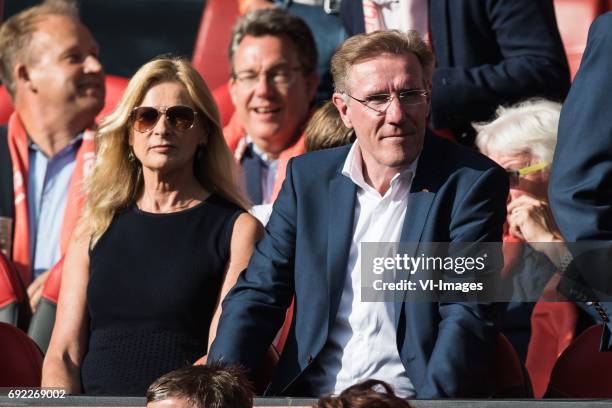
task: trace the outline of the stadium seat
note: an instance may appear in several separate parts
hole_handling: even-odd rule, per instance
[[[575,304],[571,302],[557,302],[541,300],[536,303],[531,316],[531,333],[525,365],[528,371],[533,388],[535,398],[542,398],[546,391],[554,365],[560,355],[570,345],[574,338],[578,321],[578,310]],[[554,288],[556,285],[551,278]]]
[[[8,121],[10,114],[14,111],[12,101],[7,91],[4,86],[0,86],[0,125],[5,125]]]
[[[230,68],[228,56],[228,47],[231,37],[231,31],[239,15],[238,0],[208,0],[206,3],[194,49],[192,60],[193,65],[203,77],[210,89],[215,89],[224,84],[228,81],[230,73]]]
[[[55,320],[61,280],[61,273],[64,262],[60,262],[49,272],[49,276],[44,286],[42,295],[36,311],[33,316],[28,330],[28,334],[36,343],[41,350],[46,353],[50,340]]]
[[[7,323],[0,323],[0,387],[39,387],[41,383],[41,378],[43,359],[43,355],[34,342],[23,332],[19,329]]]
[[[572,81],[577,71],[585,48],[590,25],[595,18],[607,9],[609,0],[554,0],[554,4],[558,26],[569,63]]]
[[[495,398],[527,398],[532,397],[532,389],[528,374],[512,344],[501,332],[498,338],[498,342],[495,354]]]
[[[603,325],[595,325],[586,330],[571,343],[559,357],[553,369],[546,394],[546,398],[612,398],[612,352],[598,352],[603,329]]]
[[[12,263],[0,251],[0,322],[11,324],[20,328],[26,330],[30,321],[31,313],[26,289],[17,271]]]
[[[234,106],[230,96],[228,82],[226,82],[215,89],[212,93],[220,113],[222,126],[226,126],[230,120],[234,112]]]
[[[103,118],[113,111],[116,106],[121,98],[127,85],[129,81],[128,79],[123,77],[112,75],[106,75],[105,81],[106,89],[105,104],[103,109],[98,115],[96,119],[97,123],[100,124]]]

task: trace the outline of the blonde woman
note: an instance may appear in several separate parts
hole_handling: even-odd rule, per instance
[[[43,369],[43,386],[63,387],[72,393],[127,395],[143,395],[151,382],[162,374],[195,361],[207,352],[207,346],[214,337],[222,300],[248,262],[254,243],[261,233],[261,225],[244,210],[250,205],[235,186],[235,163],[223,139],[218,112],[210,92],[199,74],[183,59],[162,58],[147,63],[134,76],[116,110],[103,123],[96,137],[97,157],[91,178],[85,213],[75,234],[65,261],[56,322]]]

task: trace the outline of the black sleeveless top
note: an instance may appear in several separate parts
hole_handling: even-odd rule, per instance
[[[177,368],[189,365],[206,353],[209,329],[229,257],[229,248],[234,222],[243,210],[220,197],[212,196],[202,203],[183,211],[166,214],[145,213],[134,206],[116,216],[107,230],[90,253],[90,274],[87,292],[88,309],[90,320],[89,346],[82,365],[81,373],[83,389],[86,394],[127,395],[144,396],[147,388],[158,377]]]

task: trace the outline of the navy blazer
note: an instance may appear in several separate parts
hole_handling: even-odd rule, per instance
[[[565,97],[570,85],[570,77],[568,65],[556,22],[552,0],[429,0],[430,33],[437,62],[433,77],[431,117],[431,126],[436,129],[452,129],[456,136],[469,139],[473,136],[472,122],[490,120],[499,105],[508,105],[529,97],[540,97],[560,101]],[[342,1],[342,17],[347,31],[350,35],[365,32],[362,1]]]
[[[595,20],[590,28],[586,47],[580,66],[562,110],[559,125],[558,138],[549,186],[549,195],[552,212],[563,236],[568,242],[587,241],[612,241],[612,99],[610,95],[612,85],[612,13],[606,13]],[[602,348],[612,350],[611,322],[612,314],[612,301],[600,304],[608,316],[607,326],[602,343]],[[608,255],[605,270],[600,271],[600,275],[606,275],[608,288],[612,279],[609,268],[610,260]],[[601,288],[602,282],[588,286]]]
[[[285,313],[295,294],[295,314],[285,347],[267,395],[308,395],[308,391],[298,385],[307,377],[308,369],[325,344],[338,311],[352,238],[357,187],[341,170],[350,146],[301,155],[289,162],[283,187],[275,203],[264,237],[257,245],[247,269],[223,303],[223,311],[216,337],[207,361],[222,359],[229,363],[240,363],[251,369],[256,367],[284,321]],[[461,242],[500,241],[506,213],[508,178],[502,169],[478,153],[428,135],[411,188],[401,239],[407,242]],[[397,343],[380,346],[397,348],[419,398],[485,396],[492,393],[491,365],[497,334],[494,305],[489,304],[400,302],[396,305]]]

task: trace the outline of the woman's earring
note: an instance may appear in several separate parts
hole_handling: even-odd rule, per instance
[[[136,161],[136,159],[132,146],[129,146],[128,159],[131,163],[132,162]]]

